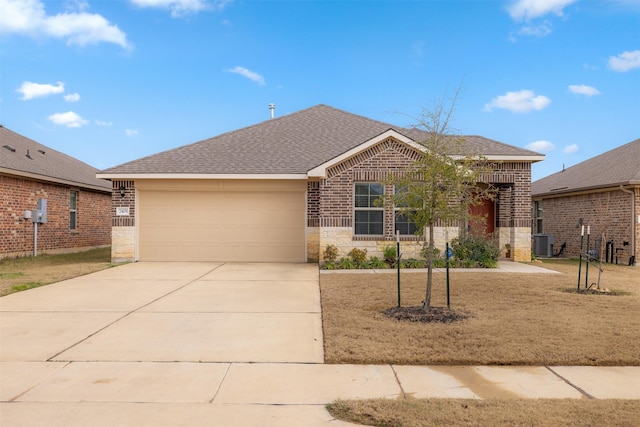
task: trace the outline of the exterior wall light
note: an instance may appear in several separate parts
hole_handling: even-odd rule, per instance
[[[120,196],[123,198],[125,195],[125,186],[121,185],[119,188]]]

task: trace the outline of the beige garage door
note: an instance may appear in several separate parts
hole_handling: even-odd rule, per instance
[[[138,211],[139,259],[143,261],[237,261],[260,262],[305,262],[305,182],[294,181],[172,180],[135,181],[138,192]]]

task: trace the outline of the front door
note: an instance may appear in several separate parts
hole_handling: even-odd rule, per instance
[[[485,199],[481,204],[474,206],[470,206],[469,211],[470,218],[469,223],[472,232],[485,235],[493,233],[495,230],[495,205],[493,200]]]

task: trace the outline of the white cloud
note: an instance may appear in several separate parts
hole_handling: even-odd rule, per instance
[[[518,21],[534,19],[551,13],[559,16],[563,16],[563,9],[578,0],[516,0],[507,7],[507,11],[513,19]]]
[[[261,85],[265,85],[266,83],[264,79],[261,75],[257,73],[240,66],[237,66],[232,69],[226,70],[231,73],[235,73],[243,76]]]
[[[39,0],[0,0],[0,4],[2,11],[0,15],[0,32],[22,34],[36,37],[41,36],[66,39],[67,44],[85,45],[106,42],[117,44],[125,48],[130,47],[125,34],[116,25],[112,24],[101,15],[82,12],[74,12],[62,13],[47,17],[43,2]],[[79,10],[86,8],[87,2],[74,3]]]
[[[132,129],[125,129],[125,135],[130,137],[137,136],[139,133],[139,131]]]
[[[538,140],[527,145],[526,148],[527,148],[533,151],[540,152],[544,152],[551,151],[555,150],[555,146],[550,142],[545,140]]]
[[[588,96],[600,95],[601,93],[599,90],[594,87],[586,85],[569,85],[568,87],[571,93]]]
[[[172,17],[178,17],[210,9],[222,10],[234,0],[215,0],[212,2],[208,2],[205,0],[129,0],[134,4],[140,7],[147,8],[158,8],[171,10]]]
[[[80,100],[80,96],[78,93],[74,93],[72,94],[64,95],[64,100],[68,102],[76,102]]]
[[[66,5],[66,9],[70,10],[74,10],[83,11],[89,9],[89,5],[87,1],[83,0],[65,0]]]
[[[76,113],[71,111],[63,113],[56,113],[48,117],[49,120],[55,124],[65,126],[71,128],[75,128],[80,127],[89,123],[89,122]]]
[[[522,113],[534,110],[541,110],[547,107],[552,101],[544,95],[536,95],[532,90],[521,90],[516,92],[508,92],[504,95],[495,97],[491,102],[485,105],[483,110],[489,112],[496,108],[506,109],[515,112]]]
[[[625,72],[635,68],[640,68],[640,50],[633,51],[626,51],[622,53],[617,56],[613,56],[609,58],[608,63],[609,68],[615,71],[621,72]]]
[[[578,145],[574,144],[571,145],[567,146],[566,146],[562,151],[567,154],[572,154],[578,152],[579,148]]]
[[[541,24],[533,26],[527,26],[523,27],[518,31],[518,35],[537,37],[544,37],[552,32],[551,28],[552,26],[550,22],[546,21]]]
[[[99,120],[95,120],[95,124],[99,126],[106,127],[112,126],[112,124],[114,123],[105,121]]]
[[[58,94],[64,92],[64,83],[60,82],[57,82],[57,85],[33,83],[34,82],[24,81],[20,87],[16,91],[23,94],[21,100],[27,100],[39,97],[42,97],[54,94]]]

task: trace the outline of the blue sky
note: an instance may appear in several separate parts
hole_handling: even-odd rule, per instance
[[[322,103],[360,115],[402,126],[416,124],[412,117],[461,85],[452,126],[460,133],[479,135],[546,154],[546,160],[533,166],[534,181],[640,137],[640,0],[370,1],[168,0],[0,0],[0,123],[14,131],[101,169],[270,119],[268,103],[275,103],[277,117]]]

